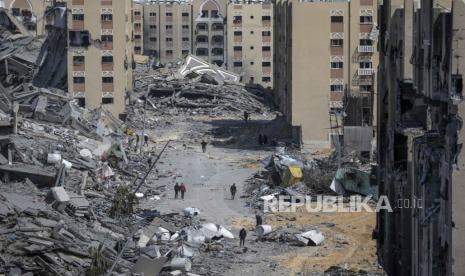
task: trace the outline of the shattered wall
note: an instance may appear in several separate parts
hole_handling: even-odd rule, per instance
[[[455,7],[464,3],[456,0],[452,8],[452,1],[441,1],[441,5],[427,1],[384,1],[380,9],[380,52],[378,118],[378,182],[380,195],[386,195],[394,207],[394,212],[381,211],[378,215],[376,234],[379,260],[389,275],[452,275],[453,264],[463,266],[463,260],[460,256],[465,249],[463,242],[456,242],[452,235],[453,232],[462,237],[465,233],[463,218],[456,221],[453,216],[455,210],[463,210],[464,182],[456,176],[457,154],[463,155],[460,149],[464,136],[462,125],[463,110],[462,97],[457,91],[456,79],[465,72],[465,64],[452,66],[453,52],[455,57],[459,51],[463,54],[463,36],[455,35],[453,40],[453,33],[463,28],[463,21],[451,19],[463,17],[464,9]],[[455,275],[463,275],[463,270],[458,269]],[[458,201],[452,192],[460,194]]]

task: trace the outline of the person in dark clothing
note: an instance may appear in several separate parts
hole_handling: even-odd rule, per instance
[[[139,144],[140,140],[140,136],[138,135],[136,135],[136,140],[135,149],[136,151]]]
[[[148,142],[149,138],[147,134],[144,134],[144,146],[148,146]]]
[[[233,184],[230,188],[231,198],[233,200],[235,199],[235,195],[237,191],[237,188],[234,182]]]
[[[147,160],[148,166],[150,168],[152,164],[152,156],[149,156]]]
[[[180,188],[180,187],[178,183],[176,183],[174,187],[175,195],[175,199],[179,198],[178,197],[178,195]]]
[[[246,228],[242,228],[239,233],[240,241],[240,247],[245,246],[245,241],[247,234],[246,230],[244,229]]]
[[[204,139],[201,143],[201,145],[203,153],[205,153],[206,152],[207,142],[204,141]]]
[[[246,111],[244,111],[244,120],[246,123],[249,119],[249,113]]]
[[[263,144],[267,145],[268,143],[268,139],[267,135],[263,135]]]
[[[259,133],[258,140],[259,145],[263,145],[263,136],[264,135],[260,134]]]
[[[257,227],[263,224],[263,221],[261,215],[257,214],[256,215],[256,225]]]
[[[184,200],[184,196],[186,191],[187,190],[185,185],[183,184],[185,183],[182,183],[179,188],[180,193],[181,191],[181,196],[182,200]]]

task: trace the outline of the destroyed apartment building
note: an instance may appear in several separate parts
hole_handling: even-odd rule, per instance
[[[388,196],[391,203],[397,207],[394,212],[382,211],[378,216],[376,235],[380,263],[389,275],[464,275],[465,229],[464,211],[465,183],[465,153],[463,147],[465,136],[463,121],[465,110],[463,99],[463,80],[465,72],[465,1],[414,1],[392,0],[383,2],[380,8],[380,52],[378,118],[378,176],[379,194]]]

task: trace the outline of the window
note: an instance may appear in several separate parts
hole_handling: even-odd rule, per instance
[[[73,83],[78,84],[86,83],[85,82],[85,77],[73,77]]]
[[[150,37],[150,41],[152,42],[156,42],[157,40],[157,38],[155,37]]]
[[[173,40],[173,38],[171,37],[167,37],[166,40],[166,42],[172,42]]]
[[[156,29],[156,25],[149,25],[149,28],[152,29]]]
[[[360,92],[372,92],[372,86],[370,85],[360,85],[359,88],[360,88]]]
[[[360,45],[363,46],[371,46],[373,45],[373,41],[370,39],[360,39]]]
[[[271,82],[271,77],[262,77],[262,82]]]
[[[271,51],[271,47],[269,46],[263,46],[262,49],[262,51],[266,52]]]
[[[234,62],[233,65],[235,67],[242,67],[242,62]]]
[[[271,62],[262,62],[262,67],[271,67]]]
[[[189,54],[189,50],[182,50],[182,55],[188,55]]]
[[[271,31],[263,31],[262,34],[262,36],[271,36]]]
[[[149,16],[153,17],[156,16],[156,12],[151,12],[150,11]]]
[[[262,16],[262,21],[270,21],[271,20],[271,16]]]
[[[343,67],[343,62],[331,62],[331,69],[342,69]]]
[[[202,10],[201,13],[201,17],[204,18],[208,17],[208,11],[206,10]]]
[[[101,38],[102,42],[113,42],[113,36],[111,35],[102,35]]]
[[[135,39],[141,39],[141,35],[135,35]]]
[[[242,16],[234,16],[233,18],[233,22],[234,24],[238,24],[242,23]]]
[[[188,17],[189,15],[189,13],[185,12],[183,12],[182,15],[182,17]]]
[[[331,39],[330,44],[331,42],[331,47],[342,47],[343,45],[343,39]]]
[[[139,23],[135,23],[134,26],[136,29],[140,29],[141,28],[141,24]]]
[[[101,20],[104,21],[112,21],[113,19],[112,14],[102,14],[101,16]]]
[[[249,82],[252,83],[254,82],[254,77],[250,77]]]
[[[218,10],[212,10],[211,13],[211,17],[214,18],[219,18],[219,14]]]
[[[134,14],[136,16],[140,16],[141,14],[141,12],[139,11],[135,11]]]
[[[102,63],[113,63],[113,56],[102,56]]]
[[[84,14],[73,14],[72,17],[73,20],[83,21],[84,19]]]
[[[189,25],[182,25],[182,29],[187,30],[189,29]]]
[[[103,98],[102,99],[102,104],[113,104],[114,102],[114,98],[112,97],[105,97]]]
[[[167,25],[165,26],[166,30],[172,30],[173,26],[171,25]]]
[[[138,52],[139,50],[140,52],[141,48],[140,46],[136,46],[135,45],[134,50]]]
[[[73,65],[80,65],[85,63],[85,57],[83,56],[73,56]]]
[[[166,17],[171,17],[174,15],[170,12],[168,12],[164,15],[166,15]]]
[[[18,8],[12,8],[12,12],[13,16],[20,16],[20,9]]]
[[[89,36],[90,36],[88,31],[75,31],[71,30],[68,35],[69,43],[70,46],[73,47],[87,47],[90,45],[90,41]]]
[[[343,23],[343,16],[331,16],[331,23]]]
[[[371,24],[372,22],[372,16],[360,16],[360,23],[363,24]]]
[[[242,36],[242,31],[234,31],[234,36]]]
[[[234,46],[233,49],[235,51],[242,51],[242,46]]]
[[[330,85],[330,91],[333,92],[343,92],[344,88],[342,84],[337,84],[335,85]]]
[[[187,37],[183,37],[182,40],[184,42],[188,42],[189,40],[189,38]]]
[[[372,63],[370,62],[360,62],[359,64],[359,68],[362,69],[371,69],[372,67]]]
[[[171,50],[166,50],[165,54],[166,52],[166,55],[172,55],[173,53],[173,51]]]
[[[113,82],[113,77],[102,77],[102,83],[112,84]]]
[[[84,108],[85,108],[85,98],[77,98],[78,104],[79,107]]]

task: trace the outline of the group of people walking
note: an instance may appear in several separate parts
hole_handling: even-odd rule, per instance
[[[129,136],[128,141],[128,148],[131,149],[134,147],[134,151],[137,151],[138,146],[141,141],[141,135],[136,134],[135,137],[132,135]],[[144,134],[143,137],[143,142],[142,146],[148,146],[149,137],[148,134]],[[134,138],[135,140],[135,145],[132,144],[134,144]]]
[[[174,187],[175,197],[176,200],[178,198],[178,194],[181,193],[181,199],[184,200],[184,197],[187,190],[186,185],[183,183],[182,182],[180,186],[179,183],[176,183]]]

